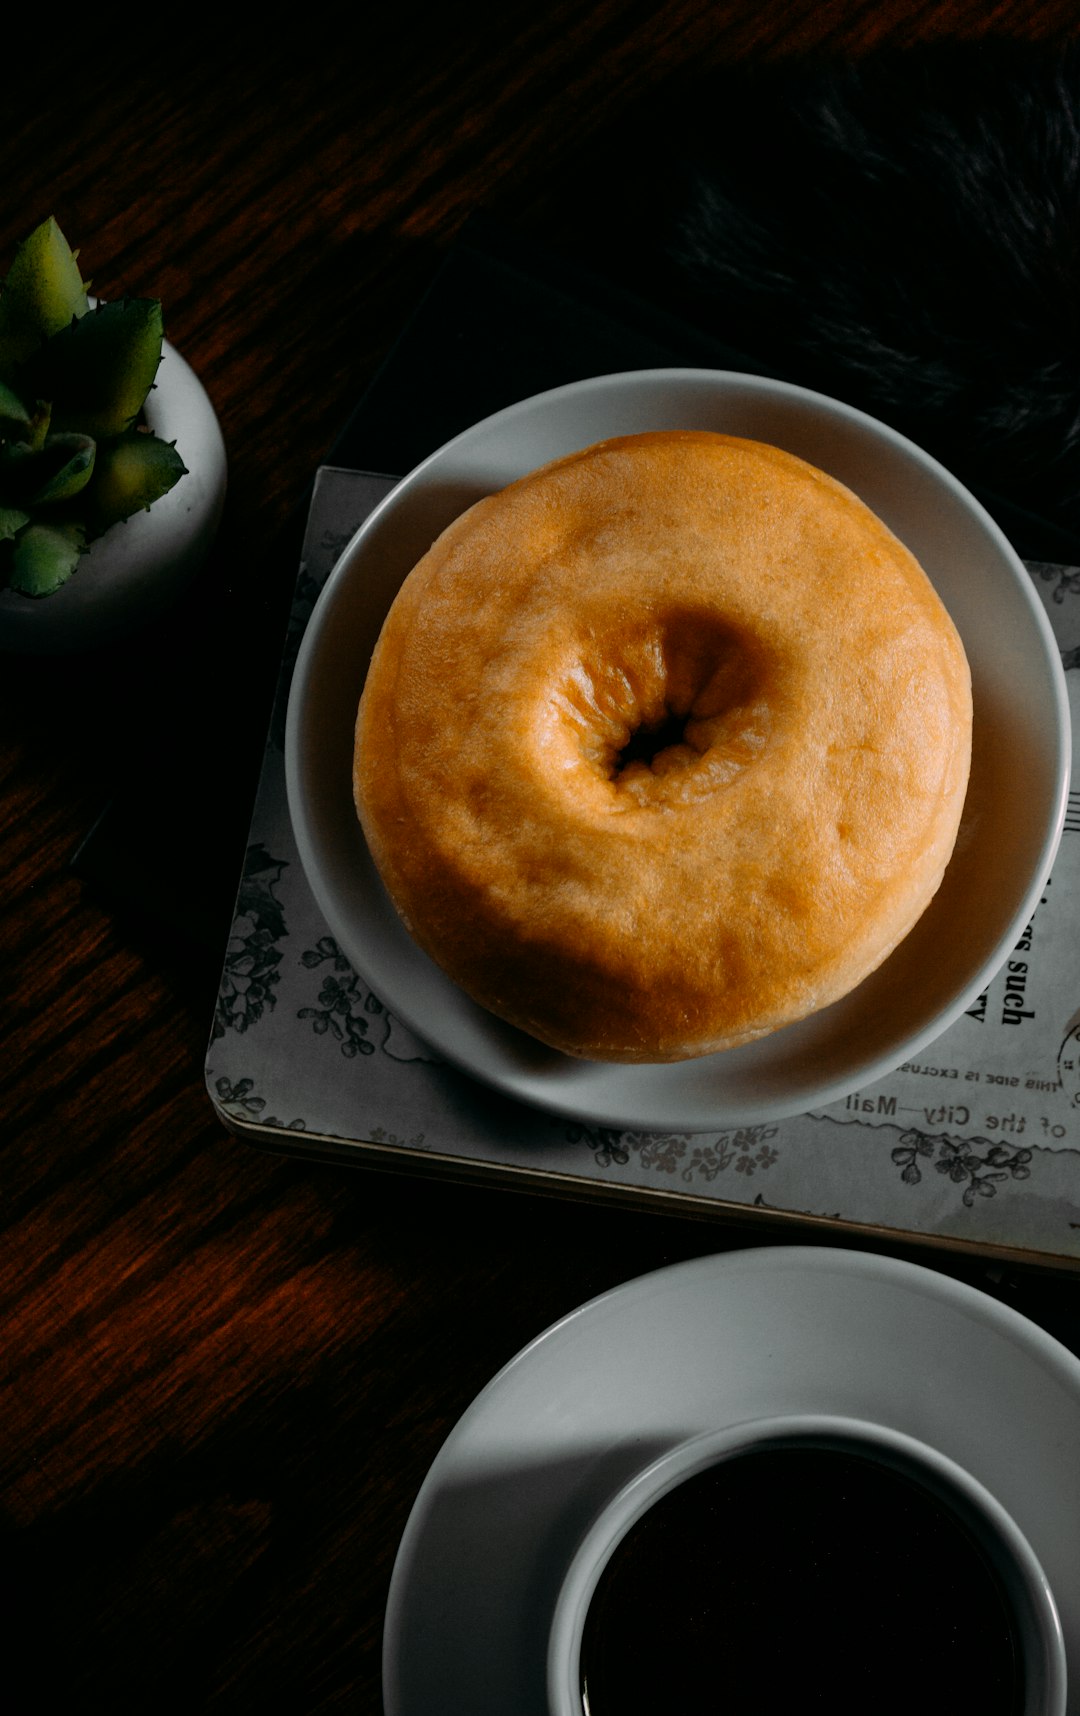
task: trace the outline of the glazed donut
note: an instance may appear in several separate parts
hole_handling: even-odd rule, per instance
[[[446,529],[400,587],[374,651],[357,715],[352,786],[364,836],[388,892],[413,938],[469,996],[495,1014],[565,1054],[615,1062],[670,1062],[725,1049],[776,1030],[842,997],[878,966],[917,921],[938,887],[956,838],[971,760],[971,686],[965,654],[954,626],[917,561],[857,497],[828,475],[776,447],[710,432],[652,432],[605,441],[547,465],[474,505]]]

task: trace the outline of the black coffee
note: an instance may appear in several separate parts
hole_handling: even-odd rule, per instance
[[[1023,1674],[1017,1625],[997,1575],[976,1539],[949,1508],[917,1482],[862,1455],[812,1446],[757,1451],[719,1463],[664,1496],[628,1534],[607,1565],[588,1610],[582,1648],[582,1702],[588,1716],[785,1716],[809,1709],[841,1716],[910,1711],[913,1716],[1017,1716],[1023,1707]]]

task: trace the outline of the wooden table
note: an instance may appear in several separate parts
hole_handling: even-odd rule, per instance
[[[723,1227],[325,1167],[262,1155],[221,1128],[205,1096],[201,1072],[221,955],[197,939],[160,933],[73,875],[70,861],[113,789],[146,764],[146,728],[171,717],[153,685],[184,669],[192,632],[178,630],[83,660],[5,660],[1,671],[4,893],[0,1180],[0,1709],[25,1713],[57,1709],[66,1694],[83,1709],[379,1710],[381,1618],[396,1545],[421,1479],[448,1429],[493,1371],[553,1319],[608,1286],[677,1258],[778,1237],[764,1227]],[[1026,41],[1068,32],[1073,7],[970,0],[829,5],[561,0],[483,32],[455,9],[402,1],[360,17],[356,41],[298,12],[291,28],[188,34],[182,14],[167,22],[167,46],[91,24],[57,42],[54,76],[34,65],[8,81],[0,149],[0,258],[45,214],[54,212],[104,297],[125,290],[163,298],[169,335],[202,376],[219,412],[231,460],[227,516],[205,580],[200,625],[215,627],[239,592],[257,610],[259,565],[272,564],[316,467],[468,214],[481,205],[551,230],[543,187],[635,102],[686,68],[982,33],[988,24]],[[214,905],[227,922],[239,853],[219,851],[210,826],[202,830]],[[246,683],[239,668],[215,687],[220,733],[242,714]],[[1019,1285],[1052,1327],[1063,1284]],[[980,1281],[978,1259],[941,1263]]]

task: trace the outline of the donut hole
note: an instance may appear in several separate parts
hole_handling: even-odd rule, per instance
[[[618,779],[628,767],[638,763],[651,770],[663,753],[686,744],[687,716],[668,711],[659,721],[644,723],[632,732],[625,746],[615,754],[612,772],[613,778]]]
[[[618,798],[657,808],[698,800],[727,785],[763,752],[771,729],[777,676],[759,639],[713,615],[685,611],[673,613],[625,640],[614,680],[628,695],[612,697],[612,713],[623,725],[607,756],[607,775]]]
[[[787,674],[774,649],[751,631],[711,614],[685,609],[660,615],[654,611],[620,616],[616,627],[607,611],[568,639],[559,674],[543,688],[541,700],[525,723],[546,780],[554,779],[572,793],[583,790],[581,770],[602,793],[605,811],[620,813],[635,809],[665,811],[698,802],[727,786],[765,751],[775,728]]]

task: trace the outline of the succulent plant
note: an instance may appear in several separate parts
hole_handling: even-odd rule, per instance
[[[174,444],[166,443],[147,429],[140,416],[161,360],[163,325],[160,301],[133,297],[91,306],[76,258],[51,216],[19,246],[0,293],[0,581],[30,597],[52,594],[73,574],[87,545],[113,525],[150,506],[187,473]]]

